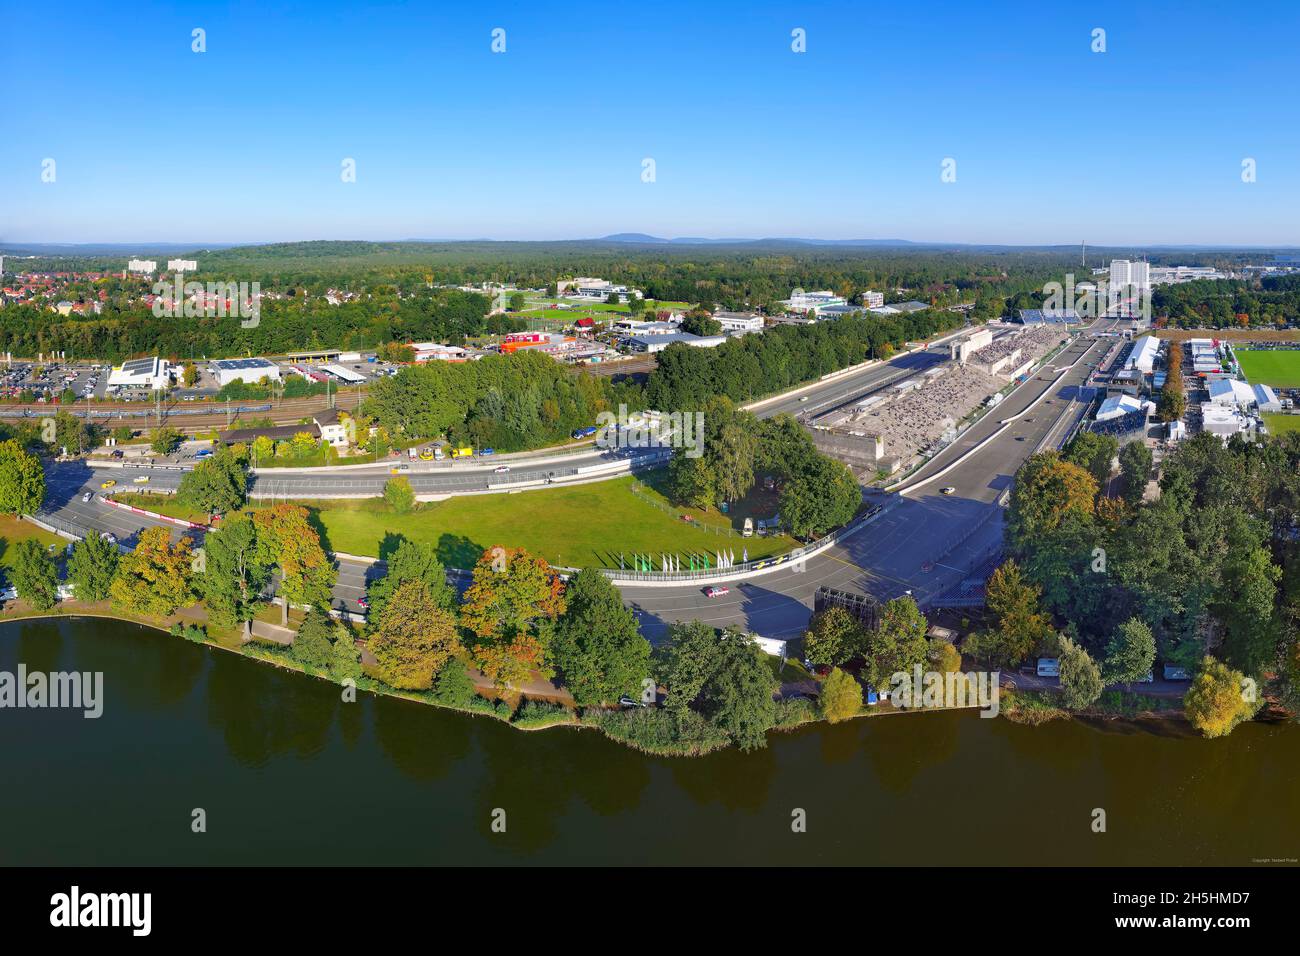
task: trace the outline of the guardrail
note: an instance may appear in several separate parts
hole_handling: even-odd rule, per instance
[[[101,497],[97,499],[102,503],[115,508],[161,521],[166,522],[192,530],[208,530],[209,526],[161,514],[125,504],[106,497]]]

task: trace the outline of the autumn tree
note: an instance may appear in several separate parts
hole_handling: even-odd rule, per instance
[[[1097,481],[1084,469],[1060,458],[1056,452],[1049,451],[1031,456],[1017,473],[1008,511],[1007,526],[1008,539],[1018,548],[1044,534],[1055,530],[1068,515],[1091,517],[1098,490]]]
[[[454,619],[445,609],[439,606],[422,580],[409,580],[397,587],[372,629],[368,644],[369,649],[376,659],[376,670],[382,680],[393,687],[401,689],[427,689],[432,686],[434,675],[461,649]]]
[[[822,684],[819,699],[820,714],[830,723],[835,723],[852,717],[861,711],[863,700],[862,688],[858,681],[850,674],[835,667]]]
[[[1242,673],[1207,655],[1202,662],[1202,667],[1184,696],[1184,711],[1190,723],[1206,737],[1218,737],[1227,735],[1240,723],[1251,718],[1260,706]]]
[[[191,583],[193,557],[188,536],[172,545],[168,529],[160,527],[150,527],[141,532],[134,550],[119,560],[116,575],[109,590],[114,608],[155,617],[165,617],[175,612],[177,608],[191,604],[194,598]]]
[[[278,565],[281,575],[278,593],[285,603],[282,608],[282,623],[287,622],[288,604],[329,607],[337,572],[329,556],[321,545],[319,535],[310,522],[307,508],[285,502],[253,513],[259,556],[264,563]]]

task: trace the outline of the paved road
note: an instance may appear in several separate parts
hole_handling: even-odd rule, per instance
[[[793,637],[806,627],[815,589],[821,584],[871,593],[884,600],[910,591],[922,604],[956,587],[1002,543],[1002,509],[995,503],[1025,458],[1040,447],[1059,443],[1084,411],[1089,364],[1101,356],[1111,341],[1084,335],[904,484],[903,494],[866,493],[889,506],[865,528],[799,569],[788,568],[733,586],[729,595],[711,599],[696,585],[671,588],[625,587],[622,592],[651,640],[661,636],[668,622],[696,618],[716,625],[737,624],[766,636]],[[138,473],[150,475],[149,489],[175,488],[180,473],[128,468],[96,470],[75,462],[52,467],[45,515],[84,528],[112,531],[123,544],[131,545],[141,529],[158,522],[79,498],[87,489],[99,494],[99,482],[111,474],[124,489]],[[940,346],[807,389],[807,402],[784,398],[757,410],[762,416],[849,400],[903,370],[927,367],[948,351]],[[277,482],[291,481],[318,494],[377,492],[389,475],[384,469],[377,473],[258,478],[274,494]],[[365,582],[379,572],[370,564],[342,561],[334,606],[358,613]],[[417,491],[483,482],[484,469],[473,472],[410,473]],[[516,464],[510,474],[544,473],[552,466]],[[948,472],[947,467],[979,444],[979,448]],[[1058,380],[1054,373],[1082,358]],[[165,523],[176,537],[188,532]],[[945,496],[939,490],[950,485],[956,492]],[[1005,421],[1029,410],[1004,428]]]

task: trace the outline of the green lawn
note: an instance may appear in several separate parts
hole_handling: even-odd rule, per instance
[[[31,523],[8,515],[0,515],[0,568],[6,569],[12,566],[13,556],[13,546],[22,540],[30,538],[39,541],[43,546],[57,545],[60,550],[66,546],[68,541],[46,531]]]
[[[468,569],[486,549],[499,545],[524,548],[559,566],[590,566],[619,567],[619,554],[651,553],[657,565],[661,552],[674,552],[683,556],[691,552],[712,554],[724,547],[735,551],[738,562],[747,547],[751,559],[782,553],[796,546],[788,536],[742,538],[718,534],[682,521],[679,516],[688,512],[707,525],[725,527],[729,522],[725,516],[704,514],[694,509],[662,510],[631,491],[631,477],[582,485],[506,494],[458,497],[419,506],[411,515],[397,515],[380,499],[303,502],[312,508],[329,549],[367,557],[389,552],[397,535],[437,545],[444,564]],[[641,494],[662,501],[658,494],[650,489]]]
[[[1238,350],[1236,353],[1243,373],[1250,384],[1262,384],[1276,387],[1291,388],[1300,387],[1300,350]]]
[[[1293,431],[1300,431],[1300,415],[1274,414],[1265,414],[1263,418],[1269,433],[1275,435]]]
[[[124,492],[108,496],[119,503],[166,516],[203,524],[208,522],[209,516],[206,512],[195,511],[178,503],[175,495],[171,495],[152,493]]]

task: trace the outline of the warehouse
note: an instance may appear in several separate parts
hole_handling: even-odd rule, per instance
[[[210,369],[220,388],[236,381],[255,384],[265,378],[274,381],[280,381],[280,370],[276,364],[264,358],[244,358],[238,359],[217,360],[211,363]]]
[[[709,348],[717,346],[727,341],[727,336],[698,336],[688,333],[679,332],[673,333],[631,338],[628,343],[630,348],[634,351],[652,354],[662,351],[672,344],[680,343],[695,347]]]
[[[1149,374],[1153,371],[1154,363],[1160,349],[1160,340],[1152,336],[1144,336],[1138,339],[1131,354],[1125,364],[1126,368],[1136,369],[1143,373]]]

